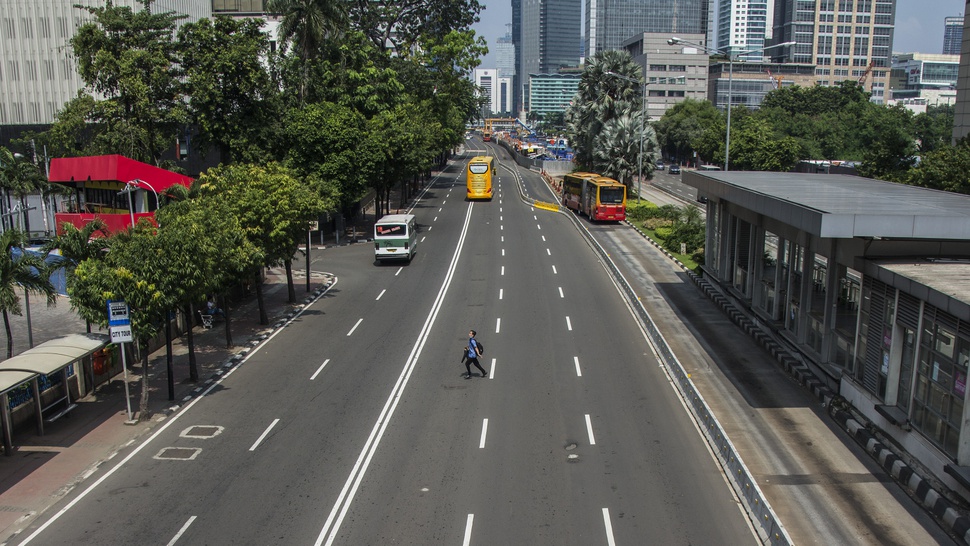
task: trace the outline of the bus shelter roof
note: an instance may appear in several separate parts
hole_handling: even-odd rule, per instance
[[[102,348],[111,341],[108,335],[95,333],[72,334],[42,343],[7,360],[0,362],[0,372],[15,371],[27,372],[34,374],[50,375],[93,353]]]
[[[16,370],[7,370],[5,371],[0,371],[0,394],[5,393],[18,386],[32,379],[38,375],[36,373]]]

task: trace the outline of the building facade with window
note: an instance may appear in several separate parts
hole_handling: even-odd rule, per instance
[[[944,17],[944,40],[942,53],[946,55],[960,55],[961,51],[963,31],[964,27],[964,16]]]
[[[565,113],[576,94],[581,78],[580,74],[529,74],[529,111],[544,117],[550,114]]]
[[[585,0],[585,51],[587,58],[601,51],[621,49],[625,41],[631,37],[645,32],[663,34],[668,38],[672,36],[693,35],[704,35],[704,41],[710,41],[712,37],[709,32],[713,31],[712,19],[714,11],[714,0]]]
[[[774,3],[764,0],[760,1],[746,0],[721,0],[718,6],[716,39],[714,48],[729,53],[737,58],[759,61],[763,55],[759,50],[767,46],[766,38],[771,25]],[[745,55],[744,51],[753,51]]]
[[[950,488],[970,500],[970,407],[967,403],[967,382],[970,348],[970,196],[845,175],[753,172],[691,172],[684,174],[684,181],[708,199],[704,276],[764,323],[828,385]]]
[[[928,106],[954,104],[956,99],[956,89],[960,60],[959,55],[910,53],[898,55],[894,58],[890,82],[891,100],[912,104],[917,102]]]
[[[845,80],[859,81],[870,94],[872,102],[883,104],[888,98],[889,73],[891,65],[896,0],[778,0],[775,5],[773,39],[776,44],[795,40],[795,46],[771,52],[772,61],[815,65],[817,84],[831,86]]]
[[[672,35],[665,33],[641,33],[623,42],[622,46],[624,50],[628,51],[643,71],[647,85],[647,111],[649,119],[657,120],[674,105],[688,98],[699,100],[707,100],[707,85],[709,58],[708,54],[696,48],[686,48],[681,45],[670,45],[666,42]],[[702,34],[685,34],[677,37],[700,44],[707,37]]]
[[[75,8],[75,4],[102,8],[104,0],[49,0],[44,2],[4,2],[4,11],[0,15],[0,126],[6,126],[2,136],[4,141],[13,133],[20,134],[17,129],[10,130],[9,126],[34,126],[51,124],[65,103],[75,98],[84,85],[77,71],[76,63],[71,52],[70,42],[79,27],[92,19],[88,12]],[[212,16],[212,4],[208,1],[186,0],[157,0],[152,7],[157,11],[173,11],[187,16],[180,24]],[[116,0],[113,5],[140,9],[142,5],[134,0]]]

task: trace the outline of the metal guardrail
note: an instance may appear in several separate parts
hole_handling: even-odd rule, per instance
[[[550,205],[527,197],[523,194],[518,173],[506,167],[516,178],[517,193],[521,201],[532,206],[565,214],[600,256],[623,291],[642,324],[650,342],[691,412],[698,426],[728,477],[737,496],[743,500],[750,518],[754,523],[764,544],[783,546],[792,545],[792,540],[770,505],[722,427],[670,347],[645,308],[633,288],[627,281],[607,252],[580,221],[577,215],[570,213],[558,205]]]

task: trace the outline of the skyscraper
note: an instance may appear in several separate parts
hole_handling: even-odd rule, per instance
[[[516,68],[516,76],[520,83],[516,91],[521,100],[529,96],[528,83],[529,74],[554,74],[564,67],[574,67],[579,64],[581,47],[581,29],[582,7],[581,0],[518,0],[518,11],[513,0],[513,35],[515,31],[516,12],[519,12],[519,40],[516,44],[516,55],[520,60]],[[523,109],[524,105],[519,103],[518,108]]]
[[[713,46],[719,50],[729,52],[736,57],[740,52],[763,49],[767,45],[765,40],[771,36],[771,19],[773,12],[773,4],[766,0],[721,0],[718,9],[717,36]],[[741,55],[742,59],[761,61],[763,54],[760,50],[747,55]]]
[[[960,55],[961,51],[962,38],[963,34],[964,20],[964,16],[952,16],[944,18],[944,33],[943,54]]]
[[[671,35],[694,34],[704,34],[710,36],[710,18],[713,0],[586,0],[586,56],[592,56],[601,51],[621,49],[625,40],[644,33],[662,33]]]
[[[894,28],[896,0],[819,0],[815,3],[795,0],[777,0],[775,4],[773,41],[777,43],[796,41],[794,46],[771,51],[774,61],[816,64],[816,83],[823,85],[833,85],[845,80],[856,80],[872,93],[872,102],[885,103],[889,75]]]

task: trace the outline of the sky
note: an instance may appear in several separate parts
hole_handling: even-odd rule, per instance
[[[893,52],[941,53],[943,44],[943,26],[945,17],[964,15],[965,4],[963,0],[897,0]],[[480,15],[480,22],[473,26],[476,34],[485,38],[491,48],[497,38],[504,36],[507,30],[505,25],[511,23],[511,0],[478,0],[485,7]],[[495,60],[494,52],[483,58],[480,68],[494,68]]]

